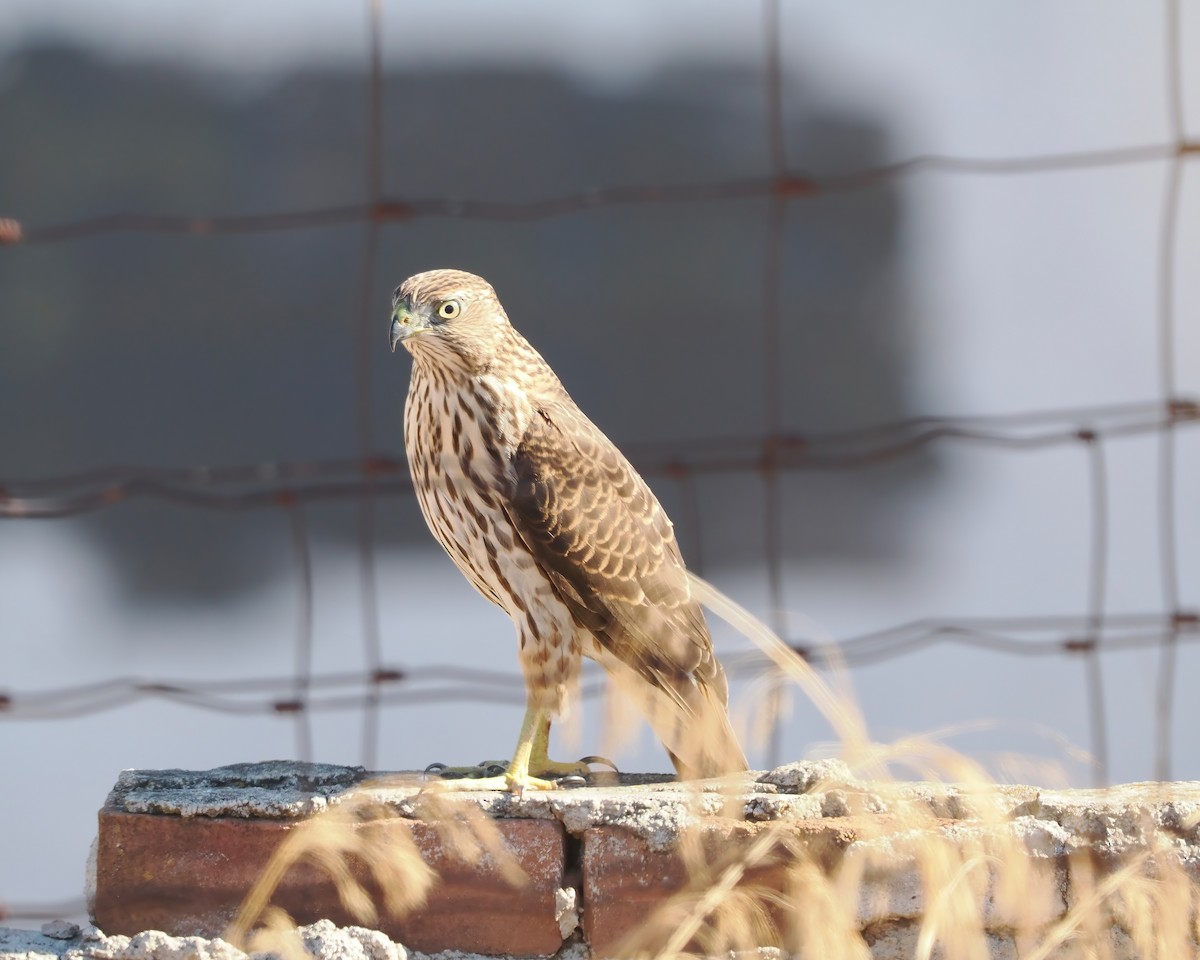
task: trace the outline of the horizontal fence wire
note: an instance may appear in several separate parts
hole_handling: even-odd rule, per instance
[[[1074,657],[1086,665],[1090,741],[1099,784],[1108,780],[1107,705],[1099,668],[1103,654],[1124,650],[1158,650],[1160,667],[1155,740],[1156,776],[1169,778],[1177,649],[1200,638],[1200,614],[1182,607],[1178,568],[1177,435],[1200,424],[1200,401],[1177,392],[1175,295],[1184,164],[1200,150],[1184,127],[1179,0],[1165,0],[1164,55],[1168,128],[1165,140],[1086,151],[1003,157],[919,156],[862,170],[817,175],[791,168],[785,147],[781,0],[763,0],[764,93],[769,170],[763,176],[710,182],[610,186],[527,202],[389,196],[384,183],[382,1],[367,0],[365,110],[368,131],[362,203],[299,210],[218,215],[123,213],[43,224],[0,219],[0,245],[46,245],[124,233],[224,236],[362,225],[363,245],[353,316],[357,458],[164,468],[118,465],[51,476],[0,478],[0,519],[51,519],[86,514],[132,499],[160,500],[185,508],[235,511],[277,509],[285,513],[298,575],[300,604],[292,671],[255,678],[110,677],[96,682],[35,690],[0,690],[0,720],[41,721],[78,719],[148,700],[234,715],[294,716],[298,757],[312,756],[312,714],[361,709],[363,763],[374,763],[381,708],[455,702],[523,704],[522,675],[455,665],[392,666],[383,661],[376,582],[375,506],[378,498],[407,496],[412,489],[402,453],[380,453],[376,446],[368,336],[376,255],[382,228],[427,219],[522,222],[586,215],[592,210],[768,199],[762,280],[765,332],[762,366],[767,415],[761,435],[633,445],[625,450],[642,474],[677,482],[683,505],[682,531],[700,557],[704,526],[695,484],[704,475],[743,474],[761,477],[770,622],[796,652],[815,665],[867,665],[951,645],[1019,657]],[[820,435],[793,435],[781,430],[779,330],[783,231],[791,205],[822,196],[865,190],[912,176],[1007,177],[1153,165],[1165,170],[1158,245],[1157,316],[1143,321],[1159,356],[1159,395],[1141,402],[975,416],[923,416]],[[862,470],[914,454],[932,444],[972,445],[1012,453],[1074,446],[1086,456],[1090,507],[1086,610],[1064,615],[914,620],[824,644],[788,636],[784,626],[785,596],[782,473]],[[1158,438],[1159,447],[1157,504],[1162,610],[1116,614],[1106,611],[1108,527],[1112,506],[1107,477],[1110,442],[1139,434]],[[307,508],[334,499],[358,504],[357,541],[365,671],[323,672],[313,670],[313,572]],[[82,901],[34,905],[0,904],[0,918],[35,919],[84,913]],[[759,653],[729,656],[727,666],[733,676],[770,678],[776,668]],[[604,689],[600,669],[586,664],[579,695],[593,699]],[[769,761],[778,761],[781,725],[775,722]]]
[[[583,214],[594,209],[778,198],[789,202],[871,188],[917,173],[942,173],[993,176],[1063,172],[1154,163],[1200,153],[1200,143],[1183,141],[1172,144],[1151,144],[1114,149],[1013,157],[920,156],[843,175],[815,176],[785,171],[777,176],[701,183],[630,185],[588,190],[526,203],[447,198],[405,199],[381,197],[373,202],[250,215],[204,216],[127,213],[98,216],[55,224],[27,225],[12,219],[0,221],[0,243],[40,245],[121,233],[170,234],[198,236],[267,233],[371,223],[383,224],[428,219],[450,219],[486,222],[530,222]]]
[[[449,664],[433,664],[412,667],[388,666],[375,671],[305,672],[250,678],[200,680],[177,678],[113,677],[99,681],[0,695],[0,709],[13,720],[43,720],[72,718],[122,708],[141,700],[164,700],[210,711],[238,714],[283,714],[358,709],[372,690],[380,691],[381,702],[398,707],[439,702],[495,702],[524,704],[524,679],[519,672],[494,671]],[[940,645],[974,648],[1021,656],[1038,657],[1155,648],[1170,634],[1177,634],[1183,643],[1200,640],[1200,614],[1189,612],[1170,617],[1150,612],[1107,616],[1100,630],[1089,616],[1068,616],[923,619],[815,645],[794,638],[787,645],[812,664],[857,666],[879,662]],[[762,653],[750,652],[723,657],[728,672],[735,677],[756,677],[772,672],[772,661]],[[602,669],[588,662],[584,667],[581,696],[588,700],[602,692]]]
[[[1200,403],[1189,397],[1162,403],[1154,401],[970,417],[918,417],[840,432],[809,436],[785,434],[763,437],[719,437],[682,443],[670,440],[627,446],[626,453],[642,475],[675,479],[762,471],[793,472],[855,470],[903,458],[935,443],[955,443],[1016,451],[1091,445],[1103,440],[1160,433],[1174,426],[1200,426]],[[369,494],[407,496],[413,487],[402,453],[367,458],[171,468],[110,467],[31,479],[0,479],[0,518],[56,518],[88,513],[134,498],[155,499],[198,508],[241,510],[275,507],[290,508],[303,501],[360,500]]]

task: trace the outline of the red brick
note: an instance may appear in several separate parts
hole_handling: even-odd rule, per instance
[[[220,936],[276,848],[299,821],[228,818],[183,817],[137,814],[106,808],[100,812],[95,923],[108,934],[131,934],[155,928],[176,935]],[[565,837],[561,824],[553,821],[509,819],[494,822],[507,848],[512,851],[530,879],[523,887],[512,887],[489,860],[468,864],[446,852],[433,824],[402,819],[369,821],[364,828],[408,833],[439,877],[424,906],[401,918],[382,915],[376,926],[399,943],[426,952],[454,949],[480,953],[548,956],[560,948],[562,939],[554,915],[556,890],[563,884]],[[341,925],[361,922],[342,906],[326,873],[309,863],[298,863],[285,874],[272,901],[303,925],[326,917]]]
[[[588,830],[584,839],[583,870],[584,934],[596,958],[619,956],[617,948],[630,933],[643,927],[661,905],[688,885],[689,871],[678,849],[654,850],[646,840],[624,827],[602,826]],[[703,857],[716,877],[721,869],[769,829],[801,843],[825,870],[829,870],[854,835],[844,822],[834,819],[777,824],[753,823],[722,819],[705,824],[702,840]],[[789,855],[777,848],[757,867],[747,871],[739,886],[756,886],[777,892],[785,889]],[[776,930],[775,942],[757,945],[796,946],[798,935],[786,915],[774,909],[770,911]]]

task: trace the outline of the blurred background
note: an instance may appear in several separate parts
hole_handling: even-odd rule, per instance
[[[1195,616],[1200,568],[1199,281],[1200,208],[1187,132],[1196,130],[1200,4],[1009,4],[792,2],[398,3],[8,0],[0,10],[0,216],[18,220],[23,240],[0,249],[0,874],[0,900],[17,924],[76,909],[95,812],[122,767],[192,767],[291,757],[398,770],[510,756],[523,706],[511,624],[467,585],[429,537],[407,485],[401,421],[410,360],[386,350],[390,290],[412,272],[451,265],[484,275],[590,417],[632,456],[673,516],[688,562],[828,670],[833,643],[876,738],[933,732],[1005,778],[1053,785],[1200,777]],[[759,721],[774,680],[745,641],[714,623],[755,766],[836,750],[825,721],[798,699],[773,731]],[[577,723],[557,735],[560,757],[611,750],[623,770],[670,768],[648,732],[611,744],[595,672]]]

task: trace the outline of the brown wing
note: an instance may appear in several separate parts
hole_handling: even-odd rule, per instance
[[[589,630],[606,651],[656,689],[665,693],[678,709],[675,723],[718,711],[719,739],[733,739],[713,752],[724,759],[686,764],[704,776],[745,766],[725,713],[727,686],[724,672],[713,654],[712,641],[700,607],[691,594],[684,565],[670,521],[649,488],[616,447],[568,400],[546,404],[536,413],[513,460],[514,476],[508,506],[510,517],[539,564],[581,626]],[[678,740],[652,721],[674,756]]]

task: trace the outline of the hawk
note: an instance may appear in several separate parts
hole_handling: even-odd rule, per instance
[[[654,494],[614,444],[580,411],[545,360],[511,324],[491,284],[471,273],[446,269],[420,273],[404,281],[394,292],[389,345],[402,344],[414,359],[404,418],[405,446],[415,492],[428,527],[475,590],[507,612],[515,626],[528,703],[515,754],[504,775],[472,782],[477,789],[551,789],[556,777],[587,772],[585,763],[557,763],[546,755],[551,719],[564,710],[584,656],[599,662],[643,711],[682,778],[711,777],[748,769],[727,714],[727,682],[699,604],[693,597],[672,525]]]

